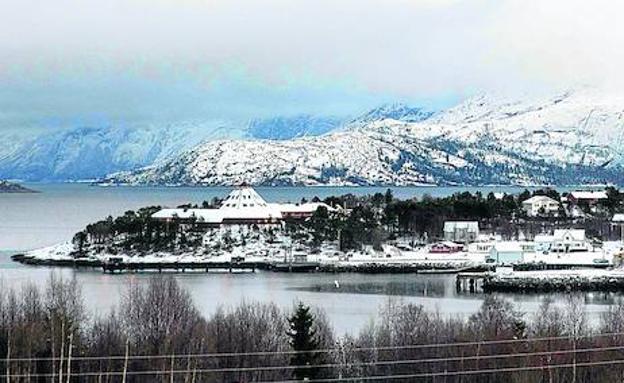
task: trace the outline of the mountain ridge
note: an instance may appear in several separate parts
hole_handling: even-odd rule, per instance
[[[283,141],[268,141],[228,140],[205,143],[163,163],[132,172],[118,173],[106,178],[102,182],[130,184],[176,184],[233,185],[244,182],[257,185],[418,185],[549,184],[620,183],[624,180],[622,169],[623,117],[624,103],[621,97],[582,90],[565,92],[534,99],[509,100],[480,96],[467,100],[452,108],[430,115],[416,122],[403,121],[386,118],[358,124],[351,129],[329,133],[316,137],[306,137]]]

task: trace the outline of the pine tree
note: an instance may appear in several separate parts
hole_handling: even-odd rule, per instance
[[[290,328],[287,335],[291,338],[290,342],[293,349],[296,353],[291,357],[291,366],[312,366],[318,364],[319,354],[311,351],[318,349],[318,342],[314,328],[314,317],[310,312],[310,307],[300,302],[296,307],[294,314],[288,320]],[[296,380],[315,379],[320,372],[318,368],[306,367],[296,368],[292,372]]]

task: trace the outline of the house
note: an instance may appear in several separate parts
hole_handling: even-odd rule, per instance
[[[536,236],[534,240],[535,244],[535,250],[539,252],[547,252],[547,251],[559,253],[581,252],[592,251],[593,247],[590,241],[586,238],[585,229],[555,229],[553,235],[540,234]]]
[[[584,204],[591,206],[608,199],[607,192],[603,190],[601,191],[573,191],[568,194],[567,198],[568,202],[575,205]]]
[[[611,221],[614,226],[619,226],[620,228],[621,241],[624,242],[624,214],[620,213],[615,213],[617,214],[614,214]]]
[[[478,222],[474,221],[446,221],[443,228],[444,234],[444,241],[450,241],[460,243],[470,243],[475,241],[479,235],[479,229]]]
[[[555,229],[553,236],[553,241],[549,251],[563,253],[587,251],[591,251],[592,246],[591,245],[586,238],[585,229]]]
[[[557,216],[559,212],[560,203],[554,199],[547,196],[540,195],[536,195],[522,202],[522,207],[523,209],[529,217],[546,216]]]
[[[252,188],[248,186],[242,186],[234,189],[223,201],[220,207],[207,209],[199,208],[171,208],[162,209],[152,215],[152,219],[160,221],[190,223],[207,226],[238,225],[265,225],[278,224],[287,218],[296,219],[305,219],[310,217],[320,208],[322,207],[333,213],[339,209],[323,203],[288,204],[268,203]]]
[[[320,208],[326,209],[329,213],[333,213],[337,212],[342,209],[339,207],[334,207],[322,202],[307,202],[309,203],[293,204],[274,204],[276,208],[280,211],[283,219],[306,219],[312,217],[316,211]]]

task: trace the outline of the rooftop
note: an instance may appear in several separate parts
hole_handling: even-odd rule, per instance
[[[537,195],[521,202],[524,204],[531,204],[539,202],[549,202],[558,203],[558,201],[554,199],[547,196],[541,195]]]
[[[477,231],[479,230],[478,223],[477,221],[445,221],[444,224],[444,231],[453,231],[459,229],[464,229]]]
[[[604,191],[573,191],[569,194],[573,197],[578,200],[581,199],[588,199],[592,200],[597,199],[607,199],[608,197],[606,192]]]

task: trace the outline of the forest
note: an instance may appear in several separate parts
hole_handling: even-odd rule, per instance
[[[279,382],[388,381],[392,377],[421,382],[603,382],[620,381],[624,375],[624,303],[619,302],[591,323],[584,309],[582,298],[569,294],[563,304],[546,299],[534,315],[522,314],[509,302],[499,296],[488,295],[476,313],[467,317],[449,317],[424,310],[422,306],[393,300],[382,306],[373,321],[358,332],[346,335],[336,334],[324,312],[300,303],[287,310],[272,304],[247,302],[220,308],[208,317],[201,315],[189,293],[171,277],[155,276],[144,285],[130,284],[122,295],[120,304],[105,315],[96,315],[87,310],[79,284],[74,280],[64,280],[52,274],[44,287],[27,284],[16,290],[0,289],[0,379],[7,376],[6,382]]]

